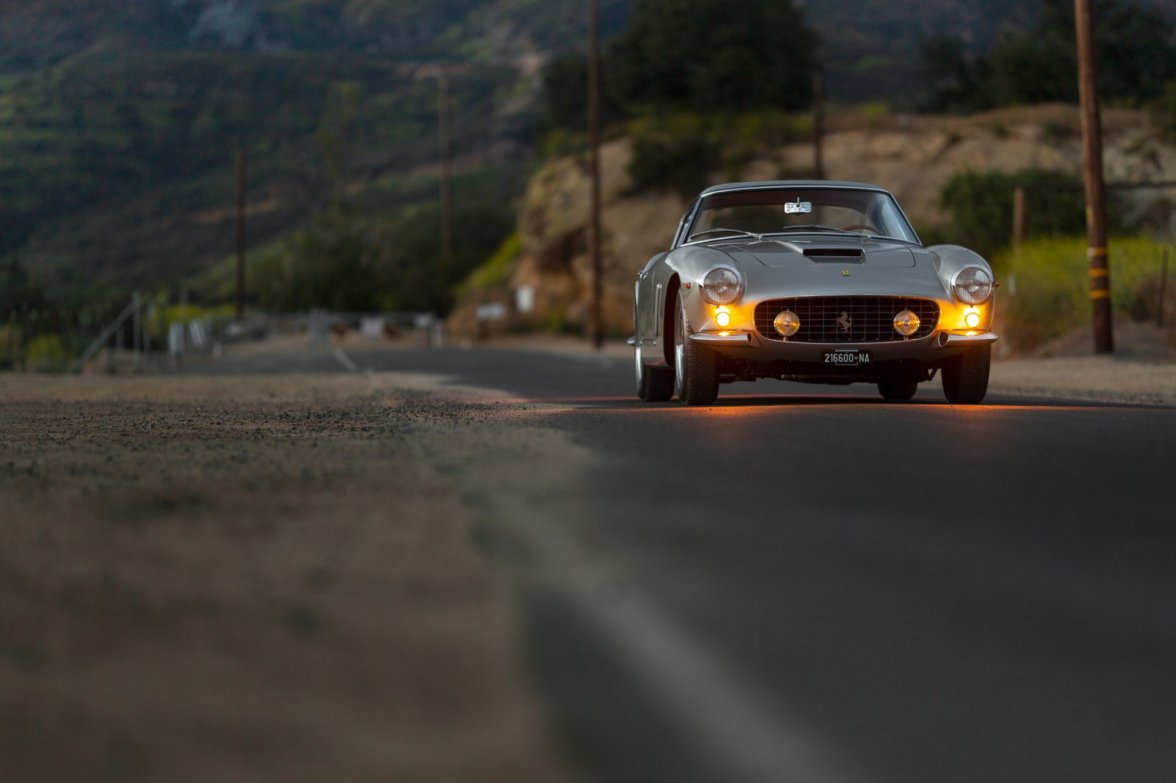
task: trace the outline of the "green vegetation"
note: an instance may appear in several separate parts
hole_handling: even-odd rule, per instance
[[[1013,193],[1017,186],[1024,187],[1026,196],[1026,236],[1070,235],[1083,231],[1085,224],[1085,202],[1081,182],[1078,178],[1056,172],[1029,170],[1010,175],[998,171],[964,171],[951,178],[940,194],[940,204],[952,217],[951,230],[945,233],[952,237],[952,242],[966,246],[990,258],[998,251],[1011,243],[1013,224]]]
[[[958,36],[931,36],[920,44],[926,93],[922,108],[931,111],[976,111],[1006,105],[1078,101],[1074,8],[1073,0],[1044,0],[1042,11],[1034,29],[1006,32],[987,53],[973,53]],[[1170,20],[1159,10],[1119,0],[1105,0],[1095,5],[1095,27],[1100,91],[1106,98],[1135,105],[1142,105],[1161,95],[1166,81],[1176,78],[1176,33]]]
[[[1000,307],[1009,338],[1016,349],[1030,349],[1091,321],[1088,265],[1085,239],[1072,237],[1057,237],[1027,242],[1018,255],[1006,250],[995,258],[996,265],[1004,270],[1001,279],[1016,282],[1002,290]],[[1113,307],[1119,317],[1147,320],[1155,317],[1163,246],[1146,238],[1113,238],[1108,245]]]
[[[1162,96],[1153,103],[1150,108],[1152,119],[1161,135],[1166,141],[1176,143],[1176,78],[1167,83],[1165,90]]]
[[[746,113],[764,110],[793,110],[806,107],[811,101],[812,76],[816,65],[816,36],[806,24],[803,12],[789,0],[743,0],[734,15],[727,0],[636,0],[628,28],[608,45],[602,59],[604,109],[606,117],[647,115],[665,111],[686,111],[698,114]],[[544,115],[551,128],[583,128],[586,95],[585,58],[581,55],[558,60],[545,74]]]
[[[509,281],[515,264],[521,256],[522,248],[522,237],[516,232],[509,235],[503,242],[493,256],[475,270],[466,280],[463,286],[463,290],[474,289],[487,289],[505,286]]]
[[[45,334],[32,339],[25,350],[27,369],[38,372],[63,372],[67,369],[72,357],[61,335],[55,334]]]
[[[87,3],[74,0],[29,0],[0,7],[0,323],[21,342],[58,334],[68,350],[123,309],[133,289],[209,307],[232,299],[233,154],[248,154],[249,305],[283,310],[307,306],[447,310],[464,275],[478,268],[480,281],[497,280],[509,271],[511,219],[541,127],[547,151],[560,154],[582,150],[585,86],[583,5],[569,0],[285,0]],[[918,92],[911,52],[919,30],[973,35],[969,48],[948,40],[929,60],[939,63],[931,91],[946,108],[959,109],[1057,94],[1074,85],[1059,75],[1072,61],[1067,0],[1048,0],[1038,22],[1035,3],[999,0],[979,5],[961,0],[852,0],[821,4],[784,0],[744,0],[735,14],[726,0],[600,0],[604,56],[604,115],[612,134],[632,133],[634,187],[693,193],[715,172],[740,179],[748,162],[811,133],[807,110],[819,43],[829,93],[861,100],[861,116],[882,123],[889,108],[908,109]],[[1100,5],[1108,91],[1125,102],[1151,101],[1156,124],[1176,134],[1176,83],[1170,12],[1161,0],[1107,0]],[[433,63],[464,61],[451,75],[457,213],[454,262],[442,269],[438,236],[437,85]],[[958,184],[945,202],[980,248],[1007,242],[1011,181],[980,178]],[[1029,180],[1057,192],[1051,203],[1037,204],[1030,188],[1030,233],[1072,232],[1069,183]],[[570,55],[549,65],[537,94],[531,56]],[[1006,22],[1008,33],[988,52]]]
[[[633,156],[629,168],[634,191],[669,190],[687,200],[704,188],[711,173],[719,169],[729,181],[742,179],[744,167],[758,156],[784,145],[810,138],[812,134],[811,118],[806,115],[792,115],[779,111],[766,110],[756,113],[737,115],[702,115],[684,111],[661,113],[630,121],[628,132],[633,141]]]
[[[530,78],[514,58],[547,50],[583,33],[583,14],[569,14],[567,4],[514,0],[262,0],[212,7],[211,0],[95,4],[64,0],[32,0],[0,9],[0,325],[14,313],[20,343],[52,329],[63,334],[93,333],[123,308],[134,288],[178,296],[184,290],[203,305],[232,299],[232,287],[206,270],[233,249],[233,156],[239,148],[247,155],[250,256],[282,255],[291,285],[317,285],[314,297],[300,289],[276,297],[273,282],[260,269],[251,289],[251,304],[312,299],[356,304],[378,300],[444,308],[461,273],[481,262],[511,229],[510,207],[524,186],[535,112]],[[438,272],[436,231],[438,90],[435,75],[422,60],[466,59],[480,64],[453,72],[450,81],[458,222],[454,268]],[[602,31],[612,35],[627,18],[629,0],[601,0]],[[321,251],[339,267],[317,278],[304,268]],[[410,240],[412,257],[398,255],[403,236]],[[368,273],[372,265],[386,274],[375,281]],[[353,273],[355,284],[338,284]]]
[[[497,199],[498,190],[488,189],[478,200],[459,203],[454,213],[453,262],[447,269],[441,264],[440,231],[440,208],[434,203],[415,204],[390,213],[376,215],[360,212],[344,202],[320,215],[305,228],[294,231],[251,254],[248,260],[246,288],[252,303],[270,312],[290,312],[316,307],[346,312],[413,311],[449,312],[462,281],[484,262],[489,252],[514,230],[514,216],[510,201]],[[193,294],[205,301],[224,301],[232,297],[235,284],[235,260],[228,258],[194,284]],[[512,187],[508,180],[501,186],[509,191]]]

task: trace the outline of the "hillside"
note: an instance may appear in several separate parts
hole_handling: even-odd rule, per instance
[[[1014,173],[1034,168],[1080,176],[1082,159],[1077,107],[1043,106],[999,111],[968,118],[898,116],[882,119],[843,117],[826,137],[824,152],[828,178],[876,183],[892,191],[924,239],[952,242],[948,218],[939,205],[939,193],[953,175],[969,170]],[[530,180],[519,219],[520,253],[499,287],[470,288],[467,301],[452,318],[453,330],[460,338],[475,335],[474,305],[498,300],[512,309],[516,290],[529,287],[534,294],[535,309],[495,324],[501,330],[530,324],[579,332],[588,327],[593,279],[587,241],[589,183],[584,167],[576,159],[562,158],[547,162]],[[638,270],[655,254],[666,250],[687,203],[681,195],[653,190],[636,193],[628,166],[633,156],[632,140],[621,137],[603,148],[604,198],[604,314],[607,332],[617,337],[631,334],[633,280]],[[1104,115],[1106,174],[1116,206],[1130,224],[1145,218],[1169,240],[1176,235],[1176,187],[1171,186],[1169,173],[1176,170],[1176,146],[1159,142],[1142,112],[1113,110]],[[763,150],[738,172],[712,172],[710,184],[738,178],[760,180],[805,176],[812,169],[812,149],[810,144],[787,144]],[[1167,188],[1117,189],[1116,185],[1168,181]]]
[[[575,2],[537,3],[526,0],[450,0],[446,2],[327,0],[33,0],[0,4],[0,256],[15,253],[56,299],[183,281],[229,254],[232,248],[232,161],[237,148],[248,153],[250,245],[256,247],[301,225],[342,194],[356,208],[379,215],[436,198],[438,88],[430,62],[455,59],[478,64],[452,73],[453,139],[459,198],[509,205],[521,185],[532,148],[539,66],[550,49],[582,37],[583,20]],[[601,3],[606,33],[623,24],[627,0]]]
[[[249,157],[249,245],[256,249],[300,227],[341,197],[365,214],[384,215],[437,199],[437,84],[426,65],[443,60],[470,64],[452,79],[458,201],[494,204],[507,211],[520,196],[534,150],[541,66],[546,60],[583,46],[585,6],[577,0],[22,0],[0,3],[0,263],[18,259],[58,300],[91,297],[97,288],[119,297],[135,286],[178,288],[232,252],[232,159],[239,148]],[[995,0],[980,7],[965,0],[844,0],[835,4],[805,0],[808,21],[821,35],[829,94],[836,100],[871,100],[909,106],[917,86],[918,42],[923,35],[953,34],[980,50],[1006,29],[1030,25],[1041,1]],[[602,31],[606,37],[623,29],[634,0],[601,0]],[[1163,0],[1147,1],[1176,15]]]

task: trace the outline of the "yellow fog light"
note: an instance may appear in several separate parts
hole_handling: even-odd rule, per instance
[[[715,314],[715,321],[720,328],[726,328],[730,326],[731,320],[731,316],[729,312],[724,309],[719,309]]]
[[[965,314],[964,319],[966,326],[970,329],[975,329],[981,324],[981,316],[979,312],[970,308]]]
[[[778,314],[773,321],[773,326],[780,335],[786,338],[795,335],[800,327],[800,319],[795,313],[789,310],[785,310]]]
[[[894,329],[900,334],[905,337],[909,337],[916,333],[920,327],[921,322],[917,314],[908,309],[904,309],[894,317],[893,322]]]

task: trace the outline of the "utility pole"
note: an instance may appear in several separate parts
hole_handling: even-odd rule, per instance
[[[448,65],[442,64],[438,70],[439,106],[439,149],[441,165],[440,189],[441,211],[441,261],[442,267],[440,277],[443,281],[453,267],[453,185],[450,104],[450,75]]]
[[[590,156],[591,204],[590,247],[593,272],[592,332],[593,343],[597,351],[603,347],[603,319],[602,312],[603,276],[601,222],[601,181],[599,148],[600,144],[600,119],[599,115],[600,93],[599,81],[600,75],[598,8],[597,0],[589,0],[588,125]]]
[[[1104,354],[1114,352],[1112,315],[1105,212],[1101,127],[1094,45],[1093,18],[1090,0],[1075,0],[1076,31],[1079,71],[1079,85],[1084,161],[1084,180],[1086,199],[1086,214],[1094,352]]]
[[[246,159],[244,151],[239,149],[236,154],[236,311],[236,318],[239,322],[244,320],[245,310],[245,259],[246,237]]]
[[[821,180],[825,178],[823,155],[824,116],[824,97],[823,76],[819,68],[814,71],[812,88],[813,112],[814,156],[814,179]]]

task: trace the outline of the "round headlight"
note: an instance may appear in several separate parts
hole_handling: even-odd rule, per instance
[[[953,288],[957,297],[966,304],[978,305],[988,300],[993,293],[993,279],[990,273],[983,268],[972,266],[962,270],[957,274],[953,283]]]
[[[905,337],[909,337],[919,330],[921,322],[917,314],[908,309],[904,309],[894,317],[893,322],[894,329],[900,334]]]
[[[773,326],[780,335],[786,338],[794,335],[800,328],[800,319],[794,312],[786,310],[779,313],[775,318],[773,322]]]
[[[732,267],[717,267],[707,272],[702,281],[701,291],[705,299],[713,304],[724,305],[733,303],[742,295],[743,283],[739,274]]]

